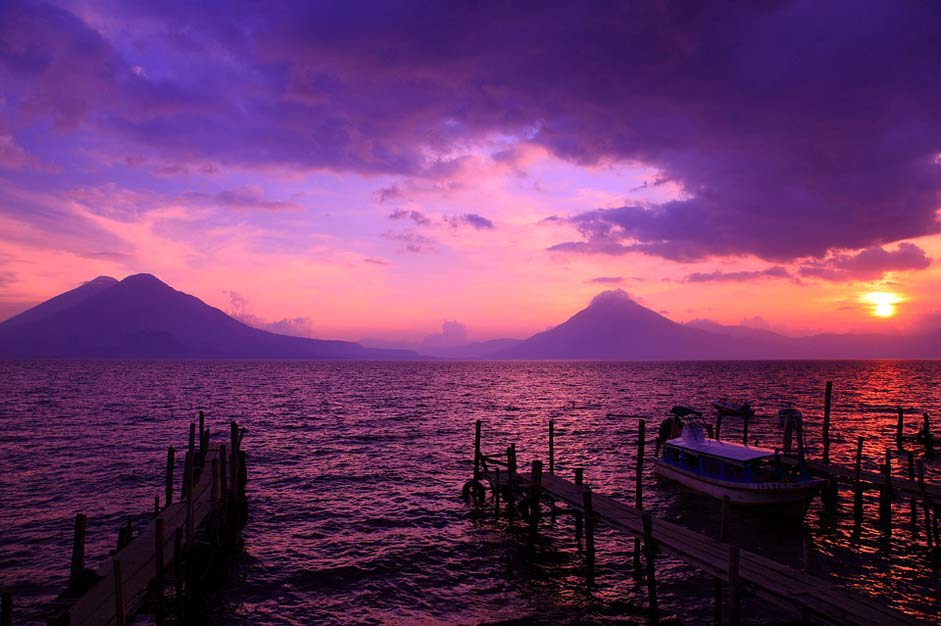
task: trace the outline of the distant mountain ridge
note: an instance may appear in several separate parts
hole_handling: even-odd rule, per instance
[[[292,337],[250,327],[192,296],[173,289],[150,274],[136,274],[121,281],[101,276],[0,323],[0,358],[188,358],[409,360],[429,358],[414,351],[365,347],[357,343]],[[825,334],[795,338],[760,329],[723,326],[706,320],[681,325],[635,302],[621,289],[599,293],[588,306],[559,325],[524,340],[501,339],[443,348],[433,357],[472,360],[724,360],[747,359],[941,359],[941,331],[912,336]]]
[[[101,277],[34,307],[0,324],[0,358],[172,358],[387,359],[414,359],[420,356],[410,351],[369,349],[352,342],[322,340],[285,336],[250,327],[192,296],[175,290],[152,275],[137,274],[118,281],[109,277]]]
[[[590,305],[561,324],[510,347],[483,356],[496,359],[627,360],[854,359],[886,358],[941,359],[941,331],[913,336],[830,334],[791,338],[766,330],[743,327],[726,327],[710,322],[691,325],[679,324],[635,302],[621,289],[601,293],[593,299]]]

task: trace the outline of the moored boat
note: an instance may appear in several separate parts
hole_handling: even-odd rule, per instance
[[[706,438],[703,429],[695,425],[686,425],[681,436],[664,442],[660,455],[654,461],[657,473],[693,489],[720,499],[727,495],[733,504],[798,510],[802,512],[818,490],[825,484],[825,480],[812,478],[803,463],[794,463],[776,450],[721,441]]]
[[[727,398],[720,398],[712,403],[712,406],[717,413],[721,415],[748,417],[753,417],[755,414],[753,409],[748,402],[741,400],[735,400]]]

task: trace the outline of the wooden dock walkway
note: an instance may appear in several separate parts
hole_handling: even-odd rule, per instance
[[[168,449],[165,506],[159,508],[159,498],[155,498],[156,515],[138,535],[132,537],[130,527],[119,535],[119,549],[93,572],[84,568],[85,515],[77,515],[69,589],[61,598],[62,606],[51,619],[50,624],[73,626],[125,626],[147,601],[162,602],[165,584],[172,580],[176,588],[177,616],[186,622],[182,606],[184,589],[188,590],[187,561],[197,540],[216,549],[237,544],[243,519],[244,495],[244,455],[240,449],[243,432],[234,421],[230,422],[229,444],[209,441],[209,430],[203,428],[203,416],[200,412],[199,427],[199,449],[195,447],[195,424],[191,424],[188,449],[178,491],[173,479],[175,454],[172,447]],[[180,501],[173,502],[174,492],[181,493]]]
[[[797,610],[805,621],[828,626],[910,626],[919,622],[876,602],[846,591],[824,580],[745,550],[734,549],[738,555],[737,579],[750,591],[763,598]],[[652,539],[656,547],[721,580],[730,580],[732,546],[666,520],[650,517]],[[644,539],[644,512],[596,492],[590,497],[593,517],[613,528],[639,539]],[[541,474],[538,487],[542,494],[565,503],[573,510],[585,515],[585,492],[591,490],[553,474]],[[514,488],[528,493],[535,487],[532,479],[517,475]],[[490,471],[482,473],[482,478],[497,485],[506,482],[507,472],[496,473]]]

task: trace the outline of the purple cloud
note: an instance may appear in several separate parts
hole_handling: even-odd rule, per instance
[[[774,266],[763,270],[747,271],[725,272],[717,270],[712,272],[704,273],[692,273],[686,277],[686,282],[724,282],[728,281],[737,282],[767,277],[774,278],[790,278],[791,274],[786,268],[779,266]]]
[[[416,224],[422,226],[430,224],[431,220],[425,215],[419,211],[415,210],[409,210],[399,209],[392,212],[389,216],[390,219],[395,220],[410,220]]]
[[[868,248],[941,231],[937,213],[941,176],[941,93],[939,9],[935,3],[857,2],[849,6],[809,2],[704,4],[632,3],[601,9],[573,3],[547,4],[536,11],[522,4],[472,7],[458,14],[448,5],[377,4],[367,11],[346,2],[298,3],[273,11],[253,3],[204,4],[78,3],[74,13],[49,5],[11,1],[0,4],[0,76],[7,100],[2,113],[22,125],[50,120],[61,133],[97,132],[103,145],[140,152],[185,169],[190,163],[380,173],[440,179],[456,175],[467,147],[494,136],[522,137],[573,163],[589,165],[610,161],[647,164],[685,193],[670,202],[588,211],[571,218],[583,238],[554,247],[556,251],[613,254],[639,252],[682,260],[751,253],[773,262],[824,256],[831,250]],[[79,16],[95,15],[93,26]],[[490,228],[482,217],[474,227]]]
[[[457,227],[465,225],[469,226],[477,230],[491,230],[495,228],[494,223],[487,218],[477,214],[472,213],[469,213],[454,217],[445,217],[445,221],[453,227]]]
[[[616,277],[596,277],[587,282],[594,284],[620,284],[624,282],[623,277],[618,276]]]
[[[812,261],[800,266],[800,275],[828,280],[868,280],[880,278],[885,272],[927,269],[933,261],[922,248],[914,244],[903,242],[893,251],[888,251],[878,245],[861,251],[855,254],[834,254],[820,261]]]

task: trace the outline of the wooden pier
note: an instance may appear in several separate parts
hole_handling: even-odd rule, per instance
[[[246,474],[241,442],[245,431],[232,420],[227,443],[210,441],[209,429],[204,427],[204,415],[199,412],[198,447],[196,423],[190,425],[189,444],[180,478],[179,501],[172,501],[176,489],[174,479],[175,451],[173,447],[168,448],[165,494],[162,508],[159,496],[155,497],[155,515],[142,531],[135,535],[129,521],[118,533],[118,549],[95,570],[85,569],[84,554],[86,516],[78,513],[75,520],[74,541],[68,588],[57,600],[50,624],[58,626],[125,626],[146,603],[152,610],[159,625],[172,616],[174,623],[194,623],[186,613],[186,599],[193,593],[191,579],[194,570],[205,569],[203,561],[207,551],[228,549],[238,545],[246,514],[245,486]],[[165,588],[168,584],[174,588],[174,611],[165,609]],[[12,625],[12,607],[4,618],[3,626]]]
[[[741,596],[744,591],[795,611],[806,622],[828,626],[898,626],[919,624],[917,620],[812,575],[812,544],[805,538],[803,571],[726,543],[728,500],[723,501],[722,523],[718,540],[674,523],[654,517],[642,508],[643,443],[645,438],[645,421],[639,422],[635,496],[634,504],[625,504],[605,495],[594,493],[584,482],[584,469],[576,468],[573,482],[555,474],[554,423],[550,422],[549,471],[544,473],[542,461],[534,460],[529,473],[521,474],[518,470],[515,444],[500,453],[487,455],[481,452],[481,421],[476,423],[474,477],[464,485],[464,495],[482,504],[490,490],[496,516],[500,515],[501,505],[511,524],[518,518],[529,525],[530,543],[537,537],[543,502],[554,508],[562,503],[575,518],[575,532],[579,542],[584,532],[585,575],[590,587],[595,577],[595,527],[600,522],[634,540],[634,576],[646,579],[648,613],[652,624],[660,621],[656,585],[656,554],[662,550],[715,578],[715,623],[722,623],[724,598],[727,603],[728,622],[736,626],[741,623]],[[937,488],[925,485],[921,492],[934,494]],[[899,491],[918,488],[905,482]]]

